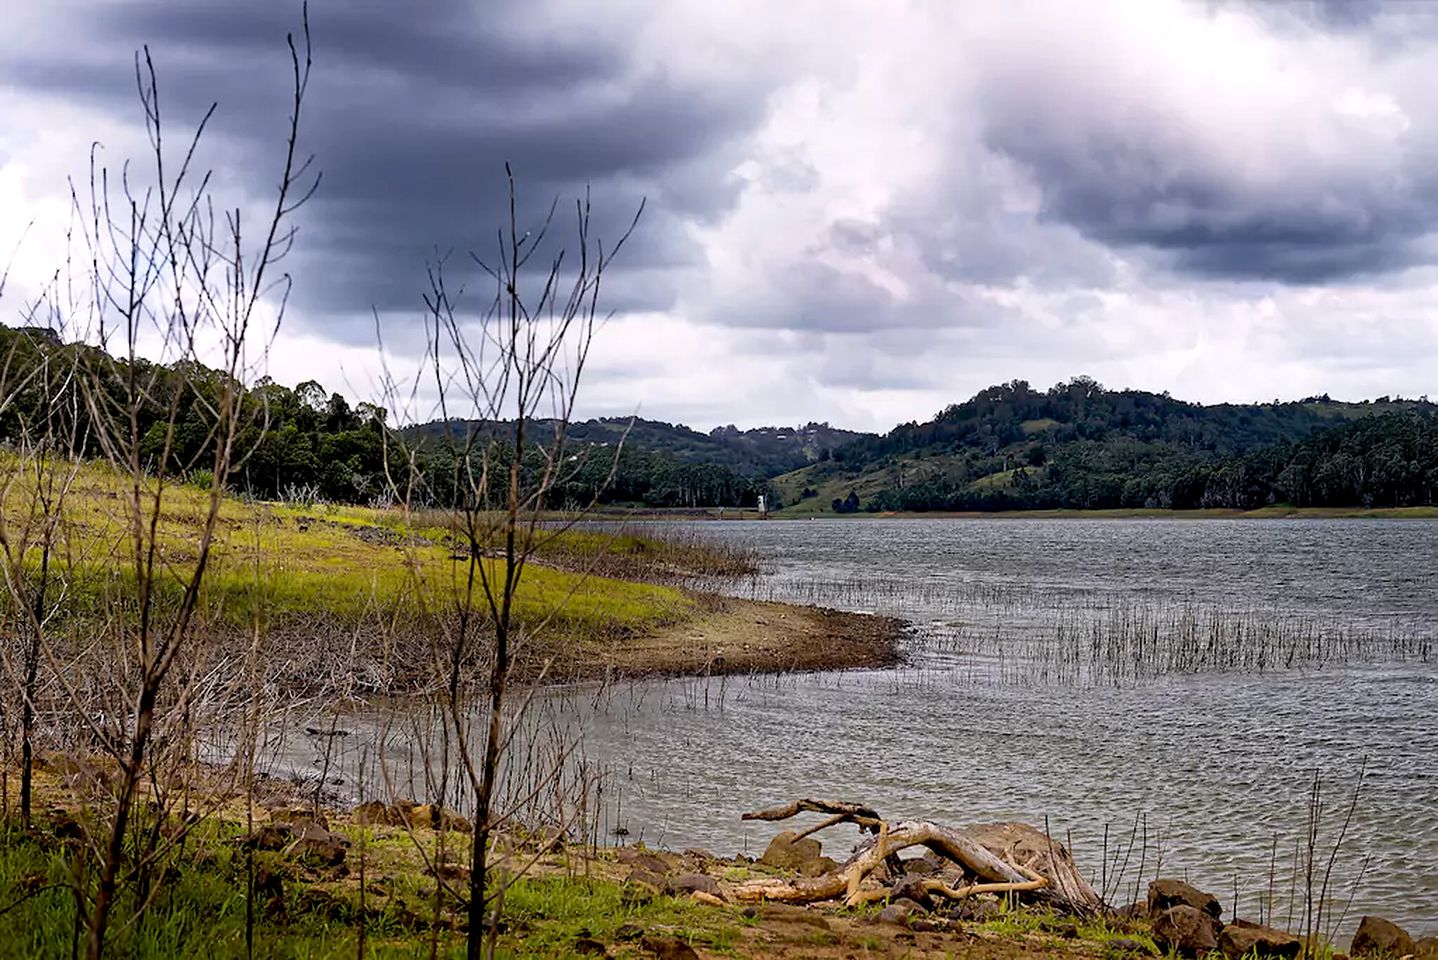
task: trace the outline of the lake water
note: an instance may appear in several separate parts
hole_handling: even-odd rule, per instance
[[[1186,877],[1221,896],[1227,917],[1236,892],[1242,917],[1293,920],[1294,856],[1307,824],[1315,773],[1320,787],[1318,874],[1326,872],[1364,764],[1367,770],[1328,882],[1337,934],[1345,940],[1364,912],[1387,916],[1422,934],[1438,927],[1438,522],[1359,520],[834,520],[709,523],[702,535],[756,546],[771,564],[762,577],[726,588],[743,595],[894,614],[915,624],[899,668],[767,677],[660,681],[547,692],[532,715],[584,736],[577,757],[604,774],[599,830],[667,847],[758,854],[777,827],[740,821],[741,812],[809,796],[864,802],[893,820],[923,818],[959,824],[1015,818],[1042,825],[1072,844],[1081,867],[1113,904],[1129,903],[1155,874]],[[826,851],[842,860],[853,837],[829,838]]]
[[[916,625],[899,669],[721,681],[643,683],[578,707],[587,753],[614,766],[612,822],[652,843],[757,853],[775,828],[739,821],[740,812],[808,795],[863,801],[893,819],[928,818],[960,824],[1010,818],[1048,824],[1056,837],[1071,837],[1081,864],[1116,902],[1128,902],[1161,862],[1163,874],[1189,877],[1232,903],[1236,880],[1242,915],[1253,917],[1273,899],[1276,919],[1285,921],[1295,841],[1303,836],[1315,771],[1321,783],[1320,875],[1336,842],[1365,757],[1368,769],[1329,883],[1348,934],[1362,913],[1384,914],[1419,931],[1438,932],[1438,672],[1432,640],[1438,632],[1438,522],[1364,520],[836,520],[711,523],[705,535],[754,545],[773,565],[745,594],[901,615]],[[1140,669],[1110,669],[1101,658],[1064,669],[1041,651],[1063,628],[1087,650],[1095,629],[1111,643],[1129,624],[1160,631],[1188,623],[1204,640],[1219,626],[1233,644],[1301,650],[1293,665],[1223,666],[1224,657],[1179,657]]]

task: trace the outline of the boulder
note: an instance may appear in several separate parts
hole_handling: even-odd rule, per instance
[[[1353,957],[1368,956],[1385,956],[1397,958],[1417,953],[1417,945],[1412,937],[1399,926],[1383,918],[1364,915],[1353,938],[1350,952]]]
[[[660,876],[664,876],[670,873],[673,868],[669,860],[657,854],[634,848],[626,848],[617,855],[620,862],[628,864],[635,870]]]
[[[919,904],[906,898],[899,898],[893,900],[879,912],[876,922],[908,927],[911,916],[917,913],[922,913],[922,909]]]
[[[682,940],[671,937],[644,937],[641,942],[643,949],[652,954],[659,960],[699,960],[699,956],[694,949]]]
[[[794,831],[783,831],[773,838],[758,862],[772,868],[793,870],[805,875],[817,875],[826,871],[820,868],[817,873],[810,874],[823,859],[821,855],[822,847],[821,842],[811,837],[796,840]]]
[[[721,900],[726,899],[717,880],[705,874],[697,873],[686,873],[668,880],[666,885],[669,892],[676,895],[703,893]]]
[[[1142,941],[1129,938],[1115,938],[1105,942],[1104,947],[1105,956],[1117,958],[1136,956],[1152,956],[1155,952],[1150,945]]]
[[[247,847],[254,849],[275,851],[284,849],[294,838],[295,830],[288,824],[267,823],[262,825],[251,833],[241,838],[241,842]]]
[[[1152,921],[1152,934],[1155,941],[1162,949],[1180,954],[1185,957],[1201,957],[1217,949],[1220,924],[1210,913],[1187,904],[1181,904],[1169,908],[1158,914]]]
[[[349,842],[347,838],[329,831],[315,823],[305,823],[296,828],[293,840],[286,850],[288,856],[308,864],[323,866],[338,866],[344,862]]]
[[[379,801],[370,801],[357,805],[352,814],[352,819],[357,825],[366,826],[371,825],[402,826],[407,822],[408,816],[407,812],[412,806],[406,808],[399,805],[391,806]]]
[[[1202,891],[1183,881],[1175,879],[1157,879],[1149,883],[1147,902],[1149,918],[1156,918],[1170,908],[1182,905],[1190,906],[1209,915],[1216,920],[1220,918],[1222,911],[1220,903],[1216,897]]]
[[[1230,960],[1237,960],[1250,955],[1262,958],[1296,958],[1301,951],[1302,941],[1297,937],[1284,931],[1242,920],[1235,920],[1223,928],[1218,939],[1219,947]]]
[[[665,877],[647,870],[637,865],[631,869],[624,882],[626,887],[643,889],[653,893],[662,893],[669,892],[669,886]]]

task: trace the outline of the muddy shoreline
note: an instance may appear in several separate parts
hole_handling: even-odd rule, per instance
[[[705,610],[691,618],[639,635],[625,638],[582,641],[568,652],[569,660],[561,670],[550,669],[541,676],[540,662],[526,662],[519,672],[521,682],[541,681],[548,683],[796,672],[894,666],[902,660],[901,642],[909,629],[906,621],[884,616],[844,612],[820,607],[707,596]]]

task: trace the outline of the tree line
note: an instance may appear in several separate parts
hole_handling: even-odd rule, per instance
[[[1178,446],[1122,439],[1077,441],[1003,470],[1008,460],[978,457],[931,471],[918,466],[901,482],[871,497],[863,505],[864,510],[959,511],[1143,508],[1152,509],[1224,508],[1249,510],[1279,503],[1302,507],[1404,507],[1438,503],[1438,416],[1414,410],[1371,415],[1315,432],[1300,440],[1266,444],[1242,453],[1208,457]]]
[[[416,495],[431,506],[451,506],[464,486],[455,473],[467,438],[463,426],[397,429],[387,424],[387,409],[371,402],[353,403],[312,379],[291,388],[264,377],[243,393],[243,423],[237,445],[248,453],[224,481],[231,490],[259,499],[314,500],[363,504],[387,499],[391,491],[390,477],[405,473],[412,458],[423,481]],[[546,494],[546,506],[557,509],[593,503],[630,503],[653,507],[753,507],[767,488],[765,480],[718,462],[685,462],[670,453],[629,446],[620,428],[612,441],[590,442],[569,435],[570,465]],[[206,480],[205,465],[213,439],[208,412],[227,383],[223,374],[192,361],[162,366],[140,360],[134,374],[153,381],[151,401],[136,411],[142,436],[141,456],[150,470],[164,466],[168,474]],[[0,353],[12,381],[26,384],[0,412],[0,442],[16,443],[55,404],[66,403],[65,379],[37,373],[81,365],[104,372],[100,380],[119,387],[130,375],[130,363],[86,343],[63,343],[52,330],[36,327],[0,327]],[[547,424],[539,421],[535,442],[522,461],[526,474],[541,469]],[[97,456],[94,432],[80,424],[77,456]],[[85,403],[69,398],[75,416],[83,421],[91,415]],[[511,458],[513,451],[500,444],[501,456]]]

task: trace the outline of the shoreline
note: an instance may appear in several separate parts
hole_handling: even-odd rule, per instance
[[[563,673],[545,678],[545,683],[557,684],[603,680],[638,680],[893,667],[901,661],[900,642],[910,626],[903,620],[879,615],[845,612],[822,607],[722,597],[704,597],[710,608],[676,623],[621,639],[581,641],[571,652],[573,660]],[[531,663],[520,680],[532,682],[534,667]]]
[[[995,519],[1018,520],[1073,519],[1097,520],[1112,519],[1163,519],[1186,520],[1235,519],[1271,520],[1354,519],[1392,519],[1411,520],[1438,519],[1438,505],[1408,507],[1307,507],[1269,506],[1246,511],[1232,508],[1200,508],[1190,509],[1126,508],[981,511],[888,511],[839,514],[826,511],[803,513],[774,512],[766,517],[751,509],[686,509],[668,513],[658,509],[595,513],[593,520],[605,522],[711,522],[768,520],[783,521],[804,521],[816,519],[866,520],[871,519],[957,519],[974,520]]]

